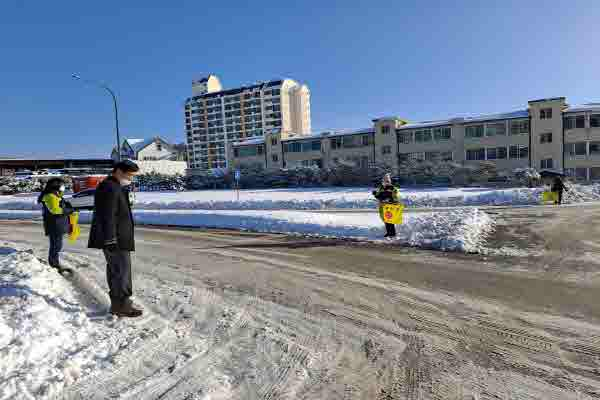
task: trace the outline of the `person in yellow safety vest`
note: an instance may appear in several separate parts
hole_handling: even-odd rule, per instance
[[[380,202],[379,209],[380,218],[384,221],[386,232],[385,237],[396,237],[396,232],[395,225],[391,224],[385,223],[383,215],[383,203],[399,203],[399,189],[392,184],[391,174],[387,174],[383,177],[381,185],[372,193],[379,202]]]
[[[63,247],[63,236],[69,233],[69,215],[73,213],[73,207],[62,198],[65,190],[65,183],[59,178],[52,178],[47,183],[44,189],[38,197],[38,202],[42,205],[44,233],[49,237],[49,245],[48,262],[51,267],[61,270],[62,268],[60,262],[59,255]]]

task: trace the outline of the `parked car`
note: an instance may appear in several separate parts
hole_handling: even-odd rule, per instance
[[[84,190],[74,194],[70,197],[64,199],[67,201],[76,209],[85,210],[92,210],[94,207],[94,197],[96,189],[92,189]]]
[[[65,199],[67,201],[76,209],[81,210],[93,210],[95,205],[94,203],[94,199],[96,188],[84,190],[74,194],[70,197]],[[131,191],[129,193],[130,203],[134,206],[136,199],[135,192]]]

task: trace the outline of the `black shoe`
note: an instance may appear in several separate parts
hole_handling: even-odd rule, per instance
[[[143,311],[140,309],[134,307],[132,302],[128,299],[123,302],[114,302],[111,304],[110,313],[117,316],[122,317],[128,317],[132,318],[139,317],[143,315]]]

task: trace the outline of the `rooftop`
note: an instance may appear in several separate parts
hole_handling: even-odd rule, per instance
[[[570,106],[563,110],[563,112],[568,113],[580,112],[591,111],[596,111],[600,112],[600,103],[584,103],[586,104]]]
[[[398,128],[399,129],[410,129],[431,127],[455,124],[464,124],[499,120],[529,118],[529,113],[527,109],[504,113],[490,114],[466,117],[458,117],[442,120],[425,121],[413,123],[408,123]]]
[[[242,86],[238,88],[221,90],[222,91],[213,92],[195,96],[189,98],[185,101],[188,102],[194,100],[232,95],[239,94],[245,91],[276,86],[282,85],[283,80],[279,80],[274,80],[265,82],[261,82],[253,85],[246,86]]]

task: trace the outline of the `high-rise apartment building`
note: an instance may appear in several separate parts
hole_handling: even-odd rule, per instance
[[[192,96],[185,101],[185,116],[188,151],[188,165],[191,172],[219,168],[227,168],[232,155],[227,154],[231,147],[229,143],[256,138],[263,138],[265,134],[279,133],[301,135],[307,134],[311,132],[310,105],[310,93],[308,87],[290,79],[277,80],[258,83],[233,89],[224,90],[218,77],[209,74],[209,76],[192,82]]]

